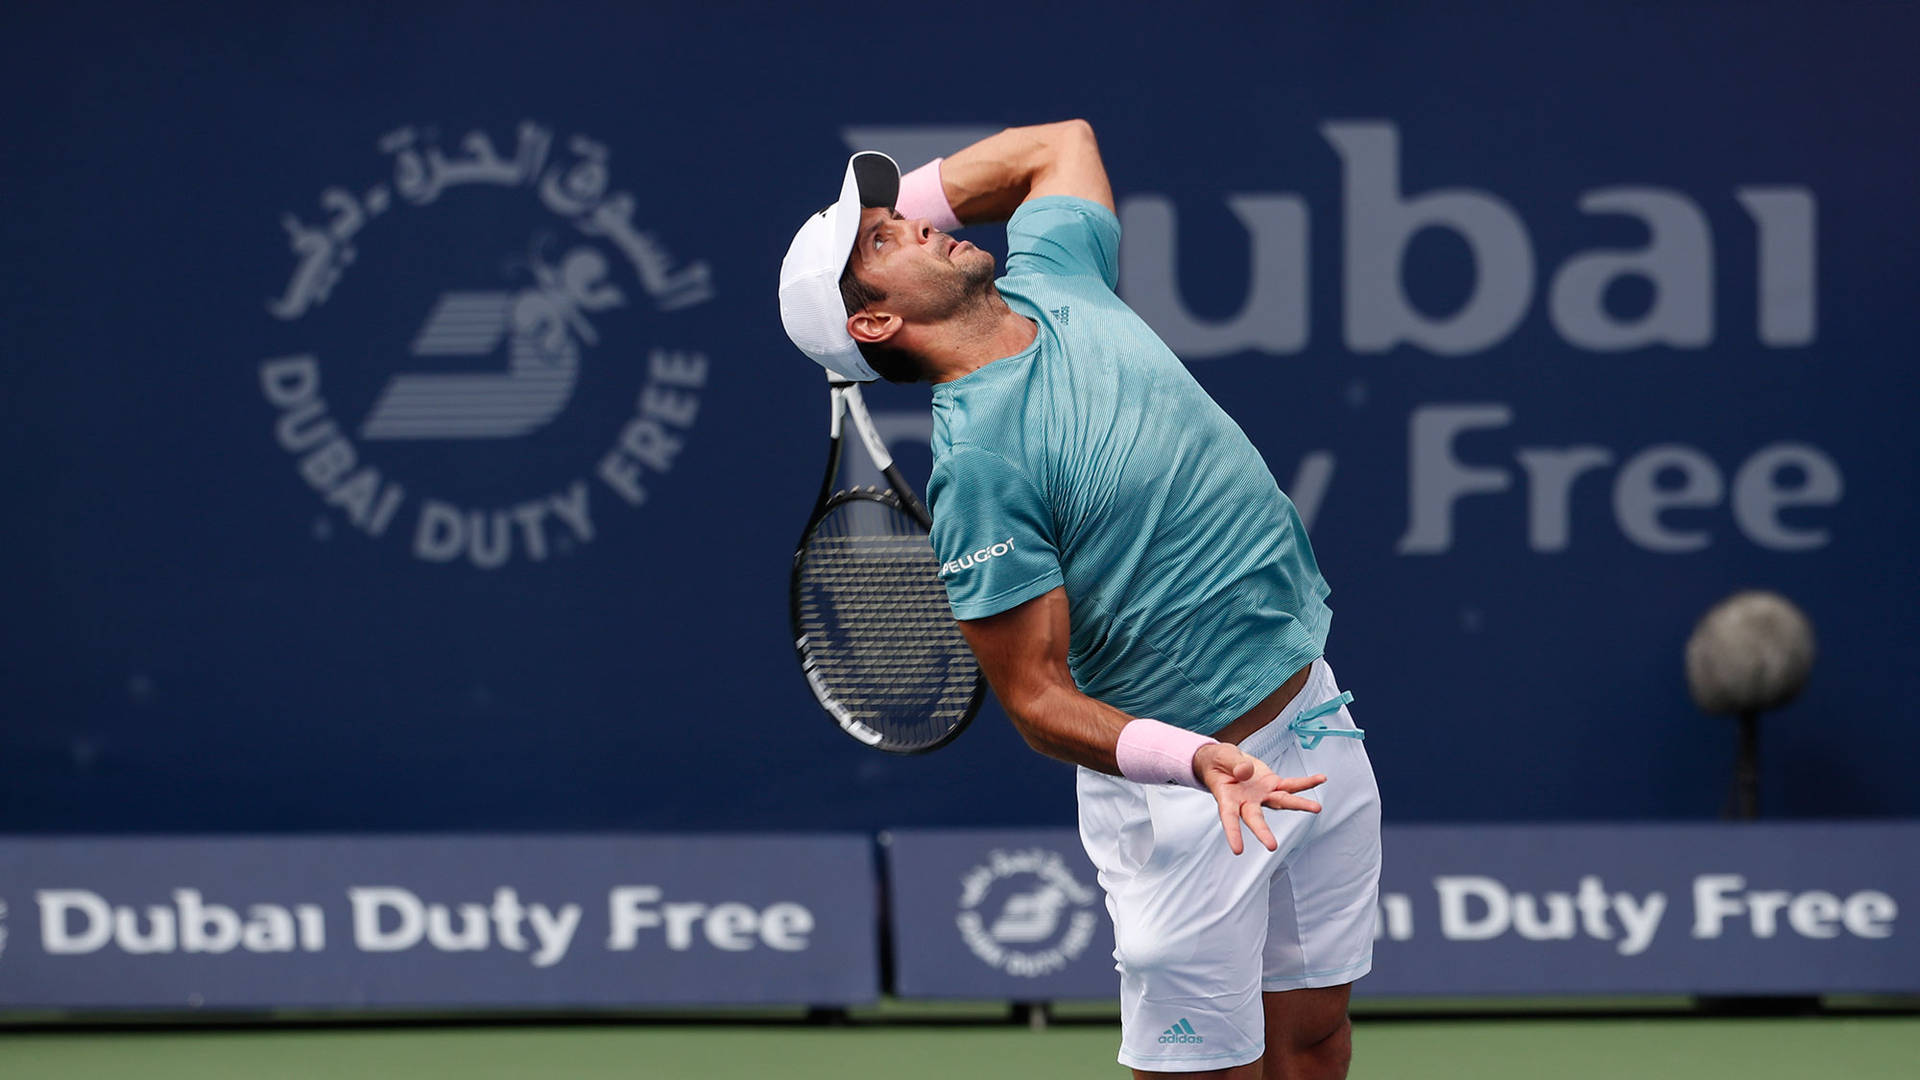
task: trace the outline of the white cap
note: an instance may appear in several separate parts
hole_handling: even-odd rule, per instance
[[[857,381],[873,381],[879,377],[862,357],[846,326],[848,317],[838,284],[850,256],[863,208],[894,207],[901,177],[897,164],[883,152],[863,151],[850,158],[837,202],[808,218],[795,236],[781,267],[779,293],[782,323],[790,339],[803,352],[836,376]]]

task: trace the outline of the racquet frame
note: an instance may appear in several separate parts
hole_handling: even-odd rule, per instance
[[[790,619],[797,657],[816,701],[841,728],[863,744],[886,752],[911,755],[930,752],[952,742],[969,724],[985,698],[985,676],[976,676],[973,694],[959,722],[941,738],[928,745],[904,749],[881,746],[885,737],[853,716],[829,691],[813,660],[801,622],[801,569],[813,531],[833,510],[849,502],[867,500],[900,510],[930,531],[933,518],[900,471],[871,420],[858,383],[829,375],[831,420],[829,457],[815,504],[797,543],[790,580]],[[841,467],[846,428],[850,424],[890,489],[860,488],[835,491],[835,481]]]

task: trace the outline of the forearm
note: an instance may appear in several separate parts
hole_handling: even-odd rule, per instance
[[[1005,702],[1012,722],[1031,748],[1048,756],[1112,775],[1120,775],[1115,748],[1122,731],[1134,718],[1126,713],[1087,696],[1069,686],[1050,686],[1012,703]]]
[[[1111,203],[1091,126],[1081,119],[1047,124],[1009,128],[949,155],[940,166],[940,180],[946,199],[963,225],[1006,221],[1037,186],[1066,173],[1082,187],[1092,187],[1087,196]],[[1083,178],[1091,174],[1099,180],[1096,185]]]

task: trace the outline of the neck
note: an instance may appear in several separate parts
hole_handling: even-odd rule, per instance
[[[929,329],[914,350],[925,366],[929,383],[938,384],[958,379],[1000,359],[1015,355],[1029,347],[1037,335],[1037,326],[1032,320],[1013,311],[990,284],[977,303],[966,305],[952,317]]]

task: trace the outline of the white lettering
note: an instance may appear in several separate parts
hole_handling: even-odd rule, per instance
[[[1523,448],[1515,454],[1528,475],[1529,506],[1528,521],[1529,546],[1535,551],[1555,552],[1567,549],[1570,533],[1570,494],[1574,481],[1582,473],[1611,464],[1612,454],[1598,446],[1577,446],[1559,450],[1544,448]]]
[[[135,955],[174,952],[176,947],[176,916],[172,909],[155,905],[147,908],[149,931],[143,935],[140,930],[138,909],[130,906],[114,907],[114,940],[122,950]]]
[[[670,471],[685,442],[668,429],[686,430],[693,422],[698,412],[698,397],[686,391],[704,386],[707,375],[707,358],[702,354],[655,350],[650,354],[649,369],[650,380],[639,395],[635,415],[623,427],[614,447],[602,456],[595,473],[629,505],[638,506],[645,502],[646,492],[642,479],[647,468],[658,474]]]
[[[563,959],[581,922],[583,911],[581,905],[573,903],[564,904],[555,912],[542,903],[535,903],[530,906],[528,913],[539,946],[532,959],[534,966],[543,968],[551,966]]]
[[[1579,911],[1582,931],[1589,936],[1601,940],[1611,940],[1612,930],[1607,920],[1608,898],[1600,878],[1589,874],[1580,880],[1574,901]]]
[[[1694,938],[1720,938],[1728,920],[1745,916],[1752,936],[1766,940],[1779,934],[1781,912],[1785,911],[1787,925],[1795,935],[1816,939],[1830,939],[1839,935],[1833,924],[1835,917],[1850,934],[1863,938],[1885,938],[1892,934],[1891,922],[1898,910],[1892,897],[1878,890],[1860,890],[1843,899],[1828,891],[1746,890],[1746,878],[1733,873],[1696,876],[1694,883],[1695,920],[1693,930]]]
[[[1404,894],[1384,893],[1379,898],[1374,936],[1377,941],[1383,937],[1395,941],[1411,940],[1414,931],[1413,920],[1413,906],[1411,898]]]
[[[1448,356],[1491,349],[1506,341],[1526,316],[1539,280],[1527,223],[1511,204],[1490,191],[1463,185],[1409,196],[1403,193],[1398,126],[1379,120],[1336,120],[1321,124],[1320,132],[1342,163],[1343,338],[1354,352],[1375,353],[1406,345]],[[1119,216],[1128,241],[1120,250],[1120,293],[1178,355],[1189,362],[1251,351],[1272,355],[1299,353],[1309,345],[1311,218],[1306,200],[1291,191],[1231,193],[1224,203],[1246,237],[1245,287],[1234,315],[1207,319],[1189,309],[1180,286],[1180,217],[1174,201],[1162,193],[1134,193],[1119,202]],[[1648,229],[1644,247],[1575,253],[1551,275],[1546,316],[1556,332],[1574,348],[1605,352],[1652,346],[1693,349],[1711,346],[1715,329],[1715,261],[1712,229],[1701,200],[1680,191],[1647,185],[1625,184],[1581,192],[1574,201],[1582,214],[1631,216]],[[1817,201],[1804,186],[1743,185],[1732,192],[1755,224],[1756,338],[1768,348],[1805,347],[1817,339]],[[1465,243],[1473,289],[1450,315],[1436,317],[1417,310],[1403,289],[1404,262],[1415,237],[1429,229],[1450,231]],[[1652,300],[1638,317],[1615,318],[1604,306],[1611,284],[1628,277],[1645,280]]]
[[[173,907],[110,905],[103,897],[86,890],[44,890],[39,893],[43,950],[50,955],[75,955],[97,951],[112,942],[125,952],[138,955],[175,952],[225,954],[240,948],[254,953],[290,952],[297,946],[314,953],[324,948],[324,924],[320,907],[300,904],[293,911],[276,904],[249,905],[244,921],[234,906],[208,902],[199,890],[182,888],[171,891]]]
[[[1660,519],[1665,510],[1677,508],[1704,508],[1716,504],[1724,493],[1724,482],[1713,462],[1695,448],[1670,443],[1648,448],[1625,463],[1615,481],[1613,496],[1614,512],[1623,532],[1636,543],[1650,550],[1666,553],[1692,552],[1706,547],[1711,543],[1705,530],[1677,530],[1666,527]],[[1662,475],[1678,475],[1680,483],[1673,487],[1662,487],[1658,481]]]
[[[1546,892],[1543,898],[1547,914],[1543,919],[1536,910],[1536,899],[1532,894],[1521,892],[1514,895],[1512,905],[1513,927],[1520,936],[1529,940],[1571,940],[1575,934],[1575,905],[1571,896],[1558,892]]]
[[[435,499],[427,499],[422,504],[415,535],[414,552],[416,557],[426,561],[445,562],[455,559],[464,548],[464,520],[458,508]]]
[[[1425,406],[1415,409],[1410,421],[1409,448],[1410,496],[1408,530],[1395,548],[1400,555],[1446,552],[1452,548],[1452,507],[1461,496],[1505,492],[1511,485],[1511,476],[1505,470],[1465,467],[1453,454],[1453,439],[1464,431],[1505,427],[1512,422],[1512,411],[1506,405]]]
[[[1667,898],[1664,893],[1656,891],[1648,894],[1644,902],[1636,906],[1633,895],[1624,892],[1613,894],[1613,909],[1625,931],[1625,936],[1616,949],[1621,956],[1634,956],[1643,953],[1651,944],[1667,906]]]
[[[323,911],[318,905],[308,904],[295,905],[294,913],[299,925],[302,951],[315,952],[323,951],[325,942],[324,919]]]
[[[1842,910],[1840,899],[1827,891],[1813,890],[1794,897],[1788,905],[1788,922],[1794,931],[1804,937],[1819,939],[1828,939],[1838,936],[1839,928],[1834,925]]]
[[[1508,892],[1499,882],[1489,877],[1470,875],[1466,876],[1444,876],[1434,879],[1440,905],[1440,925],[1442,936],[1450,940],[1475,941],[1492,939],[1506,932],[1511,922],[1511,906]],[[1486,910],[1477,918],[1470,914],[1469,903],[1477,899]]]
[[[610,896],[612,934],[607,948],[623,951],[637,947],[640,929],[662,929],[664,947],[674,951],[687,951],[696,944],[696,928],[709,946],[725,951],[748,951],[759,942],[779,951],[801,951],[808,947],[807,937],[815,927],[814,915],[803,906],[789,902],[774,903],[763,910],[738,902],[705,903],[696,901],[661,902],[664,894],[658,886],[626,886],[613,889]]]
[[[624,951],[636,948],[639,930],[656,928],[662,924],[658,911],[642,906],[657,903],[663,894],[657,886],[616,886],[609,895],[610,921],[610,934],[607,947],[612,950]]]
[[[226,953],[239,944],[241,934],[239,917],[230,907],[204,904],[200,892],[190,889],[178,889],[172,894],[179,911],[181,948],[186,952]]]
[[[760,927],[761,941],[774,950],[793,952],[805,950],[809,945],[808,936],[815,928],[815,919],[807,908],[796,903],[780,902],[770,906],[761,914]]]
[[[1736,198],[1754,219],[1758,234],[1758,317],[1757,336],[1764,346],[1779,348],[1810,345],[1815,339],[1817,292],[1815,261],[1816,205],[1812,193],[1804,187],[1770,187],[1748,186],[1736,189]]]
[[[295,926],[293,917],[285,908],[270,904],[255,904],[248,909],[249,918],[241,929],[241,940],[244,948],[252,952],[292,952],[295,946]]]
[[[1322,125],[1321,132],[1340,155],[1344,164],[1345,304],[1347,346],[1356,353],[1381,353],[1401,344],[1411,344],[1442,355],[1459,355],[1487,349],[1509,335],[1526,311],[1534,285],[1534,258],[1524,225],[1509,204],[1487,193],[1461,188],[1434,191],[1406,200],[1400,193],[1398,130],[1391,124],[1379,122],[1333,122]],[[1414,235],[1427,228],[1449,228],[1470,246],[1475,274],[1474,292],[1449,319],[1431,319],[1416,310],[1403,291],[1401,278],[1405,252]]]
[[[565,492],[552,494],[502,509],[466,509],[432,498],[423,501],[416,525],[413,549],[416,557],[431,562],[450,562],[464,554],[473,565],[482,569],[498,569],[518,551],[534,562],[546,560],[552,549],[548,531],[560,523],[580,542],[591,541],[594,532],[588,509],[587,485],[577,480]]]
[[[725,903],[714,906],[704,922],[705,937],[714,947],[727,951],[745,951],[753,948],[758,924],[758,913],[751,907],[738,903]]]
[[[1694,922],[1691,935],[1697,939],[1711,939],[1721,937],[1725,920],[1743,913],[1744,906],[1740,900],[1730,898],[1728,894],[1745,888],[1745,877],[1733,874],[1697,875],[1693,886]]]
[[[678,902],[664,904],[662,908],[665,921],[665,940],[668,948],[678,951],[684,951],[692,945],[692,927],[707,910],[706,905],[698,902]]]
[[[315,396],[319,385],[319,370],[316,357],[308,354],[270,360],[262,363],[260,370],[262,390],[268,401],[276,407],[284,409],[300,404]]]
[[[1468,496],[1501,494],[1512,488],[1513,472],[1496,464],[1468,465],[1456,451],[1456,442],[1473,432],[1505,428],[1513,422],[1512,408],[1500,403],[1419,406],[1410,416],[1408,439],[1408,528],[1395,547],[1400,554],[1438,554],[1453,550],[1455,505]],[[1708,529],[1681,527],[1668,516],[1676,511],[1716,509],[1727,502],[1727,484],[1721,468],[1696,447],[1672,443],[1648,447],[1628,459],[1613,479],[1610,502],[1616,526],[1633,544],[1658,553],[1701,551],[1713,542]],[[1834,506],[1841,498],[1845,483],[1834,459],[1809,444],[1777,443],[1760,448],[1736,470],[1730,513],[1740,532],[1756,545],[1778,551],[1812,550],[1829,543],[1828,530],[1788,524],[1780,519],[1784,508]],[[1524,446],[1512,452],[1525,474],[1528,548],[1542,553],[1568,549],[1572,532],[1572,494],[1579,477],[1606,468],[1614,459],[1613,451],[1601,446],[1577,445],[1561,448]]]
[[[1176,217],[1172,201],[1161,195],[1136,195],[1121,202],[1122,233],[1128,239],[1120,248],[1120,287],[1130,307],[1151,326],[1173,352],[1187,358],[1221,356],[1252,349],[1282,355],[1303,349],[1309,336],[1308,213],[1305,201],[1295,194],[1229,195],[1226,205],[1248,232],[1250,275],[1246,298],[1238,313],[1225,321],[1208,321],[1195,316],[1183,302],[1177,276]]]
[[[496,888],[489,914],[493,923],[493,934],[503,947],[516,951],[525,951],[528,946],[520,927],[526,913],[518,899],[516,890],[509,887]]]
[[[457,932],[452,925],[453,909],[443,904],[433,903],[426,905],[426,934],[428,942],[435,948],[444,951],[480,951],[486,949],[489,943],[488,912],[482,905],[472,903],[457,905],[462,927]]]
[[[591,541],[595,535],[588,511],[588,489],[585,481],[574,481],[565,492],[549,496],[549,504],[554,512],[571,530],[575,538],[583,543]]]
[[[1841,498],[1843,485],[1839,469],[1827,455],[1807,444],[1778,443],[1760,449],[1739,469],[1734,481],[1732,506],[1734,517],[1743,532],[1761,546],[1780,551],[1806,551],[1826,546],[1830,533],[1824,529],[1795,529],[1780,521],[1779,512],[1783,507],[1835,505]],[[1796,468],[1803,478],[1800,483],[1790,487],[1778,481],[1781,471]]]
[[[993,544],[946,562],[942,565],[939,576],[946,577],[964,570],[999,556],[1003,556],[1014,549],[1015,541],[1010,537],[1006,541]]]
[[[1882,939],[1892,936],[1892,920],[1897,916],[1898,907],[1893,897],[1879,890],[1863,890],[1847,898],[1842,915],[1843,925],[1855,936],[1871,939]]]
[[[1293,503],[1304,527],[1311,533],[1336,466],[1336,457],[1329,451],[1316,451],[1303,456],[1292,483],[1285,490]]]
[[[112,911],[105,899],[90,891],[77,889],[39,890],[35,895],[40,911],[42,950],[50,955],[79,955],[93,952],[103,947],[112,937]],[[78,929],[70,927],[69,920],[74,914],[83,919]]]
[[[1658,344],[1679,348],[1702,348],[1712,341],[1712,239],[1706,218],[1693,201],[1678,193],[1656,188],[1620,187],[1591,191],[1580,198],[1580,210],[1592,214],[1637,215],[1649,229],[1650,243],[1642,252],[1593,252],[1569,260],[1557,274],[1552,287],[1550,311],[1554,327],[1573,345],[1596,351],[1618,351]],[[1649,281],[1654,295],[1646,315],[1634,320],[1616,320],[1607,313],[1603,300],[1608,287],[1617,279],[1637,275]]]
[[[363,951],[378,952],[401,951],[417,945],[425,933],[425,910],[419,898],[406,889],[390,887],[350,888],[348,894],[353,913],[354,938],[356,947]],[[392,930],[381,930],[382,910],[394,913],[396,924]]]

